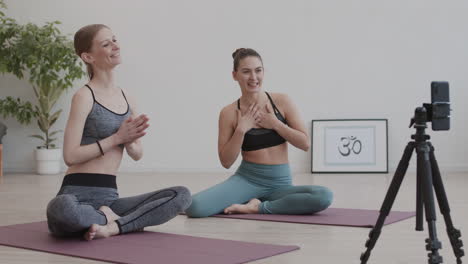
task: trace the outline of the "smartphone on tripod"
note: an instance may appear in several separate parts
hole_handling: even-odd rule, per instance
[[[429,122],[432,118],[432,130],[436,131],[439,130],[450,130],[450,110],[449,93],[449,82],[439,82],[435,81],[431,83],[431,111],[429,111]]]

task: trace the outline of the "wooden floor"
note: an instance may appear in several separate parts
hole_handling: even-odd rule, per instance
[[[338,264],[359,263],[359,257],[362,251],[370,229],[360,228],[253,221],[214,218],[198,219],[188,219],[184,216],[179,216],[169,222],[160,226],[147,228],[147,230],[214,238],[300,246],[299,250],[257,261],[253,263],[305,263]],[[54,197],[60,186],[62,175],[45,176],[18,174],[5,174],[0,185],[0,226],[45,220],[45,208],[49,200]],[[335,195],[332,207],[374,209],[379,209],[393,175],[372,174],[358,175],[333,175],[299,174],[294,176],[294,184],[299,185],[324,185],[331,188]],[[427,263],[427,254],[424,240],[428,235],[427,231],[419,232],[415,231],[415,218],[385,226],[368,263],[388,264]],[[118,182],[121,197],[133,195],[175,185],[185,185],[194,193],[226,178],[228,174],[215,174],[133,173],[120,174]],[[462,230],[462,238],[468,246],[468,173],[453,173],[443,176],[444,182],[452,212],[452,218],[456,227]],[[95,261],[0,246],[0,263],[16,264],[23,263],[99,263]],[[394,205],[394,210],[415,210],[415,174],[407,174]],[[442,242],[443,248],[440,252],[444,258],[444,263],[456,263],[446,233],[443,219],[438,209],[437,227],[438,235]],[[468,262],[468,257],[464,257],[463,261]]]

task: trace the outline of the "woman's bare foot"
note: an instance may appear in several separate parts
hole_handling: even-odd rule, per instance
[[[261,201],[255,198],[250,200],[247,204],[234,204],[224,209],[224,213],[227,214],[255,214],[259,212],[258,206],[260,205]]]
[[[100,238],[105,238],[119,234],[119,229],[116,222],[114,221],[106,225],[101,225],[93,224],[86,233],[85,232],[84,238],[89,241]]]
[[[120,216],[119,216],[112,211],[113,210],[106,206],[102,206],[98,209],[104,213],[107,219],[107,223],[110,223],[120,218]]]
[[[100,225],[94,224],[88,229],[89,230],[85,233],[84,238],[84,239],[89,241],[93,239],[96,235],[97,230],[99,226]]]

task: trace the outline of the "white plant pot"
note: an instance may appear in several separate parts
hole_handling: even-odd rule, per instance
[[[60,173],[61,169],[62,151],[62,149],[36,149],[35,152],[36,166],[36,170],[37,174],[56,174]]]

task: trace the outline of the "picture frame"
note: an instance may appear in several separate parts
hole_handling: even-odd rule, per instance
[[[312,149],[311,164],[311,173],[388,173],[388,119],[324,119],[322,120],[312,120],[311,141]]]

